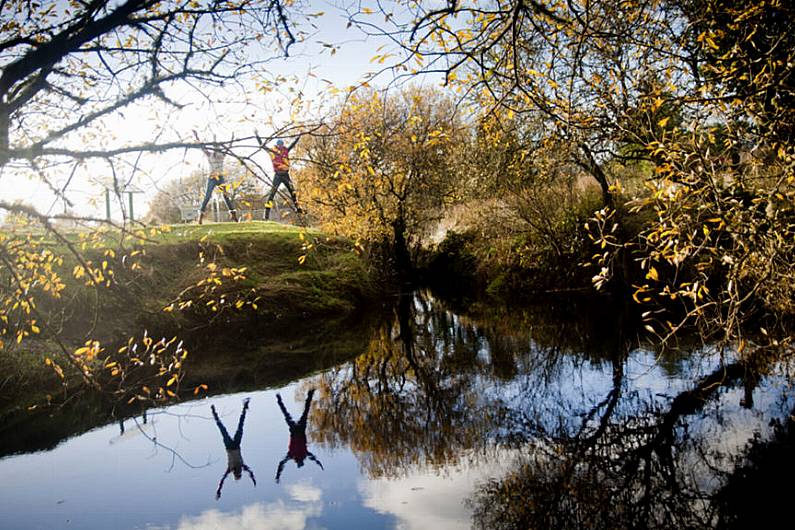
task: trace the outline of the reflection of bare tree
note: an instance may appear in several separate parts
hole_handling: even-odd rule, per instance
[[[746,459],[738,463],[717,495],[716,500],[720,510],[720,515],[716,528],[722,530],[756,528],[775,528],[781,526],[782,517],[786,521],[789,514],[783,512],[789,508],[792,497],[790,487],[782,487],[782,482],[795,475],[795,409],[791,409],[786,420],[773,422],[774,435],[770,441],[764,441],[757,437],[750,444]]]
[[[476,440],[485,439],[484,432],[496,411],[481,409],[477,397],[477,384],[474,380],[479,362],[476,345],[479,339],[474,329],[451,320],[451,315],[429,310],[424,300],[408,296],[400,298],[391,317],[382,325],[365,353],[349,365],[324,374],[319,381],[320,397],[314,421],[314,437],[332,446],[347,444],[357,453],[365,469],[373,476],[389,476],[402,473],[408,466],[421,462],[444,463],[456,458],[461,448],[475,446]]]
[[[720,507],[714,500],[719,482],[731,457],[715,448],[715,433],[689,420],[694,417],[704,420],[707,410],[726,390],[749,380],[757,382],[764,365],[751,357],[720,367],[677,395],[665,408],[637,394],[622,393],[622,363],[614,363],[614,385],[605,400],[597,405],[576,430],[563,429],[533,440],[531,454],[517,470],[498,480],[492,480],[482,485],[471,500],[477,526],[490,529],[539,528],[714,528],[718,519]]]
[[[471,499],[476,524],[483,528],[714,528],[724,509],[715,500],[751,432],[727,413],[753,406],[753,390],[771,370],[767,356],[746,349],[742,358],[734,361],[710,350],[658,355],[647,351],[658,377],[677,380],[673,396],[667,397],[636,381],[637,368],[648,369],[623,335],[628,328],[622,320],[601,327],[614,332],[600,336],[585,324],[555,326],[550,320],[538,320],[536,325],[522,326],[503,314],[491,321],[469,319],[444,310],[432,298],[406,297],[400,299],[365,353],[350,364],[322,374],[317,382],[319,399],[313,419],[314,437],[330,445],[349,445],[371,476],[398,476],[419,465],[438,467],[454,464],[464,457],[491,466],[489,447],[510,446],[522,454],[506,476],[483,483]],[[700,380],[682,371],[707,368]],[[782,394],[781,412],[784,416],[793,407]]]
[[[131,419],[135,427],[135,432],[141,435],[152,443],[152,452],[150,458],[156,455],[162,450],[170,455],[170,464],[166,471],[170,471],[173,469],[177,462],[180,462],[187,467],[194,469],[206,467],[210,465],[209,461],[202,464],[195,464],[190,462],[178,451],[169,445],[165,444],[158,439],[156,425],[152,419],[160,415],[166,415],[176,417],[178,421],[191,416],[187,414],[176,414],[163,410],[153,412],[144,410],[141,415],[141,420],[134,416],[130,418],[119,420],[119,438],[123,437],[127,432],[124,422]],[[146,426],[151,427],[152,433],[147,432]]]
[[[464,454],[471,455],[496,444],[520,444],[539,433],[550,433],[559,418],[533,405],[537,398],[562,404],[564,397],[557,398],[549,382],[560,378],[562,366],[583,360],[564,356],[563,338],[553,346],[541,346],[527,336],[527,331],[496,323],[484,324],[444,310],[436,300],[423,296],[405,296],[397,300],[390,318],[386,319],[364,354],[350,364],[323,374],[318,383],[320,397],[314,421],[314,438],[331,446],[348,445],[356,452],[364,467],[372,476],[395,476],[418,464],[441,465],[455,463]],[[552,334],[566,337],[565,328]]]

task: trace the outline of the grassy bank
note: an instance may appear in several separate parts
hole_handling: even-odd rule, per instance
[[[60,269],[68,295],[57,299],[40,299],[39,310],[47,316],[47,328],[59,330],[58,337],[69,350],[79,348],[88,337],[100,341],[107,351],[114,352],[131,337],[180,337],[190,353],[186,369],[188,375],[192,364],[208,377],[214,368],[207,363],[220,351],[229,370],[212,378],[217,381],[235,375],[268,357],[276,358],[289,348],[278,349],[279,341],[271,341],[271,347],[262,348],[263,340],[277,336],[301,334],[301,330],[340,326],[370,306],[378,293],[366,264],[348,241],[297,227],[268,222],[179,225],[114,249],[109,240],[98,247],[83,250],[84,259],[105,272],[111,283],[100,287],[87,286],[71,272],[81,264],[61,249],[65,259]],[[44,362],[45,357],[57,358],[59,349],[52,337],[44,333],[27,338],[18,347],[0,357],[0,367],[6,376],[0,383],[0,415],[43,401],[47,394],[57,397],[62,389],[58,378]],[[185,377],[199,383],[193,375]]]

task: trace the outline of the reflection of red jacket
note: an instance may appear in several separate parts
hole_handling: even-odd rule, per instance
[[[307,444],[307,439],[305,435],[297,434],[290,437],[288,449],[288,456],[296,461],[301,461],[305,459],[308,453]]]
[[[289,150],[284,146],[277,146],[270,152],[274,171],[283,172],[289,171]]]

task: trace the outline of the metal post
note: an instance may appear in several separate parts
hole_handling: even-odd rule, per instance
[[[134,221],[133,199],[133,192],[129,191],[128,193],[129,209],[129,219],[130,221]]]
[[[110,191],[107,187],[105,190],[106,213],[106,219],[107,221],[111,221],[111,216],[110,195]]]

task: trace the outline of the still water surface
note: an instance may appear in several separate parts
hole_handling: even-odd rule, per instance
[[[558,482],[561,467],[598,468],[598,477],[635,489],[633,503],[644,493],[630,470],[618,480],[612,463],[618,455],[624,460],[646,442],[653,448],[639,460],[651,498],[677,492],[707,496],[719,489],[736,456],[754,435],[763,436],[771,420],[785,416],[793,406],[786,377],[773,375],[750,386],[729,386],[700,408],[679,414],[673,427],[667,423],[676,397],[720,366],[721,356],[707,349],[666,356],[641,347],[629,347],[601,324],[585,327],[581,321],[552,323],[530,316],[469,319],[460,317],[427,295],[403,299],[354,359],[280,387],[215,396],[156,410],[64,440],[52,450],[9,456],[0,460],[0,526],[3,530],[112,529],[449,529],[468,528],[501,499],[477,494],[489,481],[517,475],[533,484]],[[676,509],[690,510],[709,527],[716,518],[707,504],[694,507],[689,499]],[[211,407],[228,433],[229,450]],[[226,472],[230,462],[239,466],[240,476]],[[677,487],[666,486],[674,469]],[[243,423],[239,421],[245,401],[249,403]],[[589,502],[583,495],[573,494],[584,507]],[[568,479],[569,489],[578,482]]]

